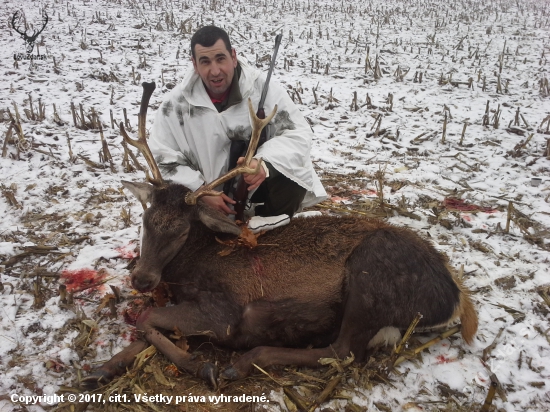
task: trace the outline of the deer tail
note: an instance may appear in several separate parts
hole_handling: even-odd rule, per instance
[[[478,328],[478,317],[470,296],[470,292],[466,289],[460,280],[456,279],[455,280],[460,291],[458,311],[458,316],[460,317],[461,325],[461,333],[464,340],[469,344],[471,344]]]

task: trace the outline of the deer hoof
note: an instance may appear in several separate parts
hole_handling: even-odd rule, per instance
[[[222,378],[229,380],[237,380],[243,377],[241,375],[237,370],[237,369],[231,366],[223,371],[222,376]]]
[[[105,385],[110,382],[113,376],[112,374],[104,370],[100,369],[96,370],[90,375],[82,379],[80,386],[82,389],[90,391],[98,388]]]
[[[202,364],[197,374],[199,378],[203,379],[205,381],[211,386],[213,390],[218,390],[218,383],[217,381],[219,373],[219,370],[217,366],[209,362]]]

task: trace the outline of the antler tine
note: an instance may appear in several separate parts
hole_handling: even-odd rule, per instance
[[[15,12],[12,18],[12,26],[17,33],[21,35],[25,35],[27,33],[19,31],[17,27],[15,22],[21,18],[21,14],[19,10]]]
[[[35,38],[44,30],[49,20],[49,18],[45,9],[44,8],[42,15],[45,16],[45,21],[41,29],[35,34],[33,34],[33,37],[36,36]]]
[[[212,189],[218,186],[233,178],[234,177],[244,173],[253,174],[257,174],[261,168],[261,164],[259,161],[255,168],[251,168],[247,166],[240,166],[233,169],[221,177],[191,193],[191,192],[187,194],[185,199],[186,203],[190,205],[194,205],[197,203],[198,199],[204,196],[219,196],[224,192],[219,192]]]
[[[271,113],[264,119],[260,119],[257,117],[253,107],[250,97],[248,101],[250,115],[253,123],[252,128],[252,133],[247,152],[245,156],[244,165],[249,166],[250,162],[256,151],[259,142],[260,136],[262,130],[272,119],[275,115],[278,108],[276,104]]]
[[[138,119],[138,139],[131,139],[126,132],[123,123],[120,121],[120,131],[125,142],[137,148],[144,155],[154,177],[152,179],[146,170],[146,177],[149,182],[156,186],[160,186],[164,184],[160,170],[156,162],[147,143],[146,136],[146,128],[145,130],[147,109],[150,99],[156,87],[154,82],[150,83],[144,82],[142,83],[143,91]]]
[[[251,174],[257,174],[261,167],[261,163],[259,161],[254,169],[250,167],[250,163],[256,151],[262,129],[268,124],[275,115],[277,111],[277,104],[270,114],[264,119],[259,119],[256,115],[252,105],[251,99],[249,98],[248,102],[252,123],[252,132],[251,137],[243,165],[235,168],[212,182],[192,193],[188,193],[185,200],[187,204],[192,205],[196,204],[199,198],[205,196],[218,196],[223,193],[212,190],[216,187],[222,184],[236,176],[244,173]]]

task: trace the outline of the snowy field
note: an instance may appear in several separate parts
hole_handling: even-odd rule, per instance
[[[276,33],[284,33],[273,78],[285,85],[315,131],[312,158],[331,198],[315,209],[330,213],[378,216],[421,233],[448,256],[472,292],[481,323],[473,346],[467,346],[457,334],[434,345],[416,359],[400,364],[387,383],[361,384],[351,379],[317,410],[481,410],[494,374],[500,384],[489,411],[546,411],[550,409],[550,157],[550,73],[550,3],[542,0],[460,1],[358,1],[268,1],[238,0],[184,1],[72,1],[4,1],[0,6],[0,71],[3,78],[0,89],[0,411],[70,409],[66,403],[29,405],[11,402],[10,395],[78,394],[79,379],[129,343],[135,331],[131,324],[143,298],[130,289],[128,266],[137,255],[142,207],[121,185],[121,179],[140,181],[145,177],[125,155],[116,123],[127,120],[135,137],[142,81],[156,81],[157,89],[151,100],[148,128],[164,95],[190,71],[189,50],[190,35],[200,26],[214,23],[228,30],[238,55],[266,71]],[[25,41],[12,29],[12,17],[17,10],[25,11],[29,34],[46,9],[49,20],[31,53],[45,56],[44,60],[14,60],[14,54],[25,54]],[[243,410],[293,410],[279,385],[266,392],[270,403],[243,404]],[[171,406],[141,402],[118,407],[135,410],[226,410],[209,402]],[[64,284],[74,303],[60,304],[59,285]],[[416,342],[426,342],[436,335],[415,336]],[[178,386],[188,378],[183,375],[171,380]],[[109,162],[102,139],[113,157]]]

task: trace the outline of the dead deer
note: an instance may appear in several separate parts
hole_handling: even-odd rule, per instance
[[[240,379],[250,374],[254,364],[262,368],[277,364],[316,367],[322,357],[345,357],[353,353],[357,361],[364,360],[370,345],[380,338],[379,331],[388,327],[405,330],[419,312],[423,315],[418,327],[431,327],[447,324],[459,318],[462,325],[461,333],[466,342],[471,343],[478,327],[477,315],[467,291],[452,275],[446,258],[429,243],[410,230],[367,218],[325,216],[292,220],[290,224],[262,234],[258,247],[237,249],[227,257],[218,254],[222,247],[215,236],[238,236],[242,229],[222,213],[210,208],[199,198],[216,194],[212,191],[225,180],[247,169],[234,170],[195,193],[180,184],[164,183],[145,140],[145,112],[155,84],[145,84],[139,123],[139,142],[129,139],[121,123],[121,131],[125,139],[145,152],[154,176],[148,178],[151,184],[122,182],[143,204],[150,203],[143,215],[143,236],[140,259],[131,275],[132,286],[140,292],[152,291],[162,279],[169,285],[178,305],[146,309],[138,318],[136,327],[143,335],[84,380],[89,387],[123,373],[140,351],[152,344],[178,367],[216,386],[218,371],[212,363],[195,361],[191,354],[179,348],[160,331],[180,330],[185,336],[206,335],[214,343],[237,350],[250,349],[221,374],[224,379]],[[253,139],[257,139],[263,126],[269,122],[276,110],[264,120],[257,119],[249,101],[253,126]],[[252,158],[247,153],[245,166]]]

